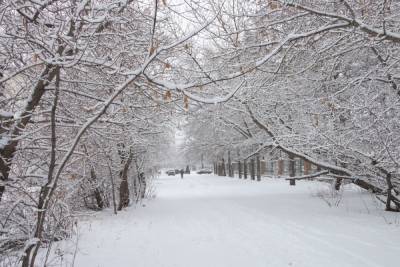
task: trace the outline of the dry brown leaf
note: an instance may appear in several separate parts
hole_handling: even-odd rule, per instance
[[[151,47],[150,50],[150,55],[153,55],[156,49],[155,47]]]
[[[164,95],[164,100],[167,101],[171,100],[172,96],[171,92],[168,90]]]
[[[275,0],[271,0],[269,1],[269,5],[272,11],[273,10],[274,10],[278,8],[279,6],[278,2]]]

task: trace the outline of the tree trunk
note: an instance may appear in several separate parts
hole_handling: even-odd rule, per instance
[[[144,175],[145,174],[140,174],[142,175],[139,175],[140,193],[140,197],[143,199],[145,197],[146,189],[146,179]]]
[[[341,187],[342,181],[344,179],[340,178],[337,178],[335,182],[335,190],[338,190],[336,191],[340,190],[340,185]]]
[[[295,177],[296,175],[296,171],[294,158],[295,157],[291,154],[288,155],[289,159],[289,176],[291,177]],[[293,186],[295,186],[296,182],[294,179],[291,179],[290,181],[290,185]]]
[[[393,192],[394,188],[392,182],[392,177],[391,173],[388,172],[386,175],[387,188],[387,192],[386,209],[384,210],[389,211],[400,211],[400,202],[393,196]],[[397,208],[392,208],[392,202],[396,207]]]
[[[244,179],[247,179],[248,169],[248,167],[247,160],[244,160]]]
[[[93,195],[96,201],[97,207],[100,210],[104,208],[104,201],[102,195],[103,193],[98,184],[98,181],[97,176],[95,172],[95,170],[92,164],[89,160],[90,170],[90,184],[91,188],[93,191]],[[84,143],[83,148],[85,153],[88,159],[90,158],[86,145]]]
[[[20,117],[21,119],[17,120],[13,125],[3,125],[3,123],[0,124],[0,134],[9,131],[9,136],[13,136],[13,140],[5,145],[0,151],[0,179],[4,182],[8,181],[12,161],[18,145],[19,141],[18,137],[25,128],[31,118],[33,112],[37,106],[38,106],[47,86],[49,85],[54,78],[59,72],[59,67],[55,67],[51,65],[47,65],[44,69],[40,77],[37,82],[34,86],[28,102],[27,103]],[[0,203],[5,190],[5,186],[0,184]]]
[[[117,208],[115,192],[115,185],[114,178],[111,167],[109,162],[108,161],[107,165],[110,177],[111,186],[112,192],[112,196],[113,206],[114,214],[117,214]]]
[[[242,177],[242,164],[240,160],[238,162],[238,171],[239,179],[243,178]]]
[[[119,195],[120,199],[118,208],[119,212],[123,208],[128,206],[130,201],[129,194],[128,174],[129,168],[132,162],[133,157],[133,153],[130,149],[128,158],[126,161],[124,165],[123,170],[121,170],[120,175],[121,180],[120,187]]]
[[[222,158],[222,164],[221,162],[222,168],[222,176],[226,176],[226,168],[224,158]]]
[[[261,181],[261,164],[260,157],[257,153],[256,159],[257,165],[257,181]]]
[[[39,195],[39,199],[37,207],[37,218],[34,235],[34,242],[30,242],[30,244],[25,246],[25,249],[22,258],[22,267],[34,267],[36,256],[40,246],[42,242],[44,226],[45,220],[46,220],[47,210],[50,204],[53,195],[57,187],[57,180],[59,176],[54,175],[55,169],[57,165],[56,162],[57,161],[56,156],[57,139],[56,134],[56,112],[58,103],[59,95],[59,89],[60,75],[59,68],[57,68],[57,71],[54,75],[56,76],[55,87],[55,94],[51,111],[51,151],[50,158],[48,175],[46,184],[42,187]]]
[[[254,158],[251,158],[250,163],[250,168],[251,180],[255,180],[255,162]]]
[[[135,176],[133,178],[133,196],[135,201],[137,202],[139,198],[139,183],[138,178],[139,177]]]
[[[232,165],[230,151],[228,151],[228,173],[229,177],[233,177],[233,174]]]
[[[129,204],[129,188],[127,178],[123,172],[122,170],[121,173],[121,178],[120,189],[119,193],[120,199],[118,209],[118,211],[122,210],[122,208],[127,207]]]
[[[94,169],[95,168],[91,167],[91,182],[92,186],[94,186],[93,192],[96,202],[97,206],[100,210],[104,208],[104,201],[102,196],[102,192],[98,184],[98,180]]]

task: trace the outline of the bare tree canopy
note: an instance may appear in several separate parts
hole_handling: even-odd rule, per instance
[[[400,2],[388,0],[326,0],[306,1],[270,0],[141,1],[123,0],[5,0],[0,2],[0,253],[9,256],[24,267],[33,267],[41,245],[70,237],[77,212],[85,210],[97,211],[111,206],[116,213],[131,204],[139,203],[150,192],[151,178],[157,175],[167,150],[175,141],[176,127],[184,132],[183,155],[188,161],[224,162],[220,172],[234,177],[233,162],[237,162],[241,179],[243,162],[244,176],[261,179],[260,154],[302,160],[319,168],[317,173],[295,179],[325,176],[335,179],[338,188],[342,182],[352,183],[373,193],[378,200],[384,203],[386,211],[400,211]]]

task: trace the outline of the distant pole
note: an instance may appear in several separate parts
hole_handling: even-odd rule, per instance
[[[204,164],[203,160],[204,158],[203,154],[201,154],[201,168],[203,169],[204,168]]]

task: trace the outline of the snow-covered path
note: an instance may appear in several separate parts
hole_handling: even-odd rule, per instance
[[[382,212],[380,207],[374,207],[370,195],[351,192],[345,192],[339,207],[330,207],[318,195],[323,194],[326,186],[320,183],[300,182],[294,187],[290,187],[286,181],[275,179],[267,179],[260,182],[207,175],[190,175],[181,180],[178,176],[172,177],[163,176],[156,181],[156,198],[147,202],[145,206],[131,207],[115,216],[109,212],[105,212],[86,222],[81,223],[75,266],[82,267],[125,267],[208,267],[263,266],[267,267],[280,266],[376,266],[395,267],[399,266],[400,245],[400,227],[397,215]]]

